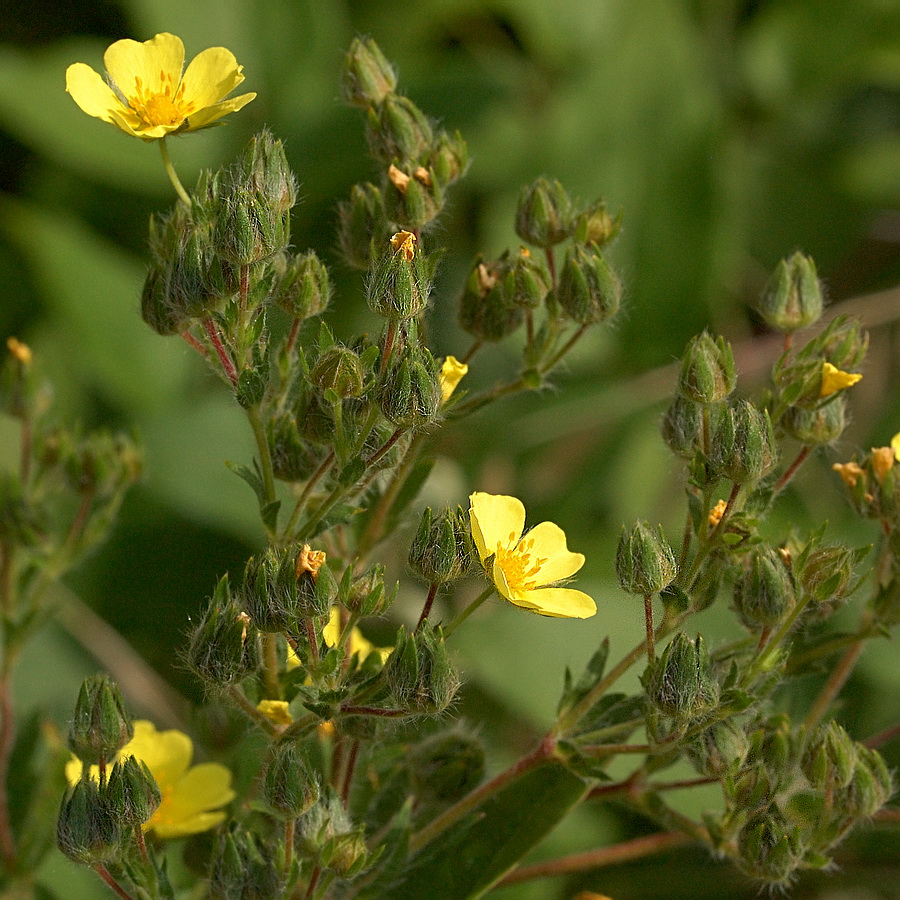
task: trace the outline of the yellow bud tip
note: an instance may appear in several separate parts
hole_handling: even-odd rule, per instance
[[[331,721],[324,721],[317,727],[317,731],[320,736],[324,738],[333,737],[336,733],[335,727]]]
[[[854,385],[862,379],[862,375],[858,373],[851,373],[843,371],[828,362],[823,362],[821,379],[820,398],[825,398],[839,391]]]
[[[295,576],[299,579],[304,572],[309,572],[312,576],[314,580],[318,578],[318,573],[325,561],[327,554],[323,551],[313,551],[309,544],[304,544],[297,558],[295,570]]]
[[[723,517],[727,507],[726,501],[720,499],[710,512],[708,518],[709,524],[713,527],[717,527],[721,521]]]
[[[446,403],[452,395],[461,380],[467,373],[469,368],[467,364],[461,362],[455,357],[451,355],[446,357],[441,369],[440,376],[440,384],[442,396],[442,401]]]
[[[289,710],[289,705],[286,701],[274,700],[262,700],[257,706],[257,710],[276,725],[282,725],[286,726],[292,724],[293,720]]]
[[[391,164],[388,170],[388,179],[401,194],[406,195],[410,180],[410,176],[392,164]]]
[[[871,462],[874,475],[879,484],[883,484],[895,461],[895,451],[893,447],[883,447],[879,448],[872,448],[871,453]]]
[[[520,247],[520,254],[522,258],[527,259],[531,257],[531,253],[528,247]]]
[[[415,255],[416,237],[412,232],[403,230],[394,234],[390,240],[391,246],[395,253],[400,254],[406,261],[412,261]]]
[[[844,464],[838,463],[833,464],[832,469],[837,472],[848,487],[852,488],[856,487],[860,477],[865,474],[863,469],[856,463],[852,461]]]
[[[419,165],[414,172],[415,179],[427,187],[431,187],[432,183],[431,175],[427,169]]]
[[[26,367],[30,366],[32,361],[32,352],[28,346],[14,337],[7,338],[7,347],[12,356],[15,357],[20,364]]]

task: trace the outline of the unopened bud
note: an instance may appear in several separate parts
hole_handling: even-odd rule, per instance
[[[623,528],[616,554],[616,571],[620,586],[627,593],[642,595],[650,595],[660,591],[672,582],[676,574],[676,566],[674,554],[660,528],[654,531],[647,522],[639,521],[627,530]]]
[[[373,311],[391,320],[403,320],[414,318],[426,307],[431,287],[427,266],[413,233],[402,230],[392,237],[388,248],[379,261],[374,272],[367,281],[367,302]]]
[[[692,459],[703,446],[703,416],[702,407],[693,401],[677,394],[670,404],[663,418],[661,429],[663,440],[672,452],[686,459]]]
[[[332,286],[326,268],[313,250],[306,253],[294,255],[282,261],[281,257],[276,258],[276,269],[280,269],[271,291],[272,301],[292,317],[301,320],[320,315],[328,306],[332,292]]]
[[[295,552],[270,547],[262,554],[249,560],[246,566],[241,596],[244,605],[255,627],[260,631],[269,633],[290,632],[295,629],[301,612],[295,563]]]
[[[508,292],[504,290],[501,281],[507,270],[507,262],[502,260],[489,265],[478,260],[467,279],[459,305],[459,324],[465,331],[479,338],[494,342],[499,341],[517,329],[524,322],[525,315],[523,307],[514,301]]]
[[[363,393],[364,373],[358,355],[351,349],[340,345],[336,345],[323,352],[311,370],[311,381],[324,392],[330,391],[335,393],[341,400],[359,396]]]
[[[799,830],[789,825],[773,805],[765,812],[749,820],[742,828],[738,836],[737,846],[741,868],[753,877],[770,884],[785,884],[802,862],[802,853],[799,840]]]
[[[846,547],[838,545],[818,545],[799,555],[795,569],[798,582],[807,593],[817,602],[831,604],[841,601],[849,595],[854,585],[854,552]]]
[[[386,165],[393,163],[421,162],[426,159],[432,147],[434,137],[430,122],[418,106],[406,97],[389,93],[377,108],[370,108],[367,120],[367,139],[372,154]]]
[[[338,587],[330,568],[327,564],[325,551],[312,550],[309,545],[304,544],[295,560],[295,572],[299,609],[302,615],[310,617],[327,615],[337,597]]]
[[[439,184],[446,186],[460,178],[465,172],[468,166],[468,151],[466,143],[458,131],[451,137],[445,132],[440,132],[428,163]]]
[[[710,462],[715,472],[739,484],[757,481],[769,472],[777,464],[777,453],[772,425],[767,412],[762,411],[748,401],[740,400],[723,411],[719,424],[713,436]]]
[[[68,858],[79,863],[92,866],[107,862],[119,854],[122,835],[118,811],[111,809],[99,783],[89,778],[82,778],[68,791],[61,804],[57,822],[57,846]]]
[[[569,237],[573,227],[573,211],[571,201],[563,186],[557,181],[541,177],[530,186],[523,188],[520,194],[516,215],[516,231],[521,239],[535,246],[547,249]]]
[[[382,194],[378,187],[370,183],[353,185],[349,200],[338,204],[338,238],[343,257],[350,266],[362,270],[368,270],[380,247],[384,245],[391,233],[386,216]]]
[[[620,306],[622,289],[620,281],[602,253],[596,246],[576,244],[567,254],[561,270],[555,297],[561,309],[573,320],[582,324],[603,322],[615,316]]]
[[[76,703],[74,717],[69,730],[68,743],[71,750],[86,766],[104,764],[113,760],[118,752],[133,736],[133,723],[127,711],[118,686],[106,675],[98,675],[84,679]]]
[[[353,41],[346,55],[342,72],[341,84],[343,97],[347,103],[364,109],[377,106],[396,90],[397,79],[394,70],[373,39],[356,37]]]
[[[813,259],[797,251],[790,258],[780,261],[770,282],[757,304],[756,309],[769,326],[782,332],[792,332],[812,325],[821,317],[823,306],[822,292]]]
[[[810,740],[801,760],[801,769],[814,788],[831,792],[845,788],[850,784],[857,765],[857,753],[856,744],[849,735],[838,723],[831,721],[820,729],[818,733]]]
[[[435,420],[441,401],[441,388],[436,364],[428,348],[409,346],[386,372],[377,389],[378,401],[386,418],[399,427],[421,427]]]
[[[270,900],[284,895],[285,886],[285,853],[283,845],[271,842],[263,843],[260,838],[236,823],[232,823],[230,827],[219,834],[213,853],[210,867],[209,896],[226,900]]]
[[[702,405],[709,405],[726,399],[733,392],[736,382],[736,371],[731,345],[722,337],[714,338],[705,331],[690,342],[684,353],[678,387],[679,393],[684,397]]]
[[[796,600],[792,578],[779,555],[771,549],[765,548],[753,552],[736,579],[733,596],[736,609],[745,625],[752,630],[761,627],[770,627],[780,623],[793,607]]]
[[[507,299],[516,305],[529,309],[537,308],[543,303],[550,289],[552,281],[546,265],[543,260],[531,254],[524,246],[511,258],[502,279],[502,289]]]
[[[846,426],[845,412],[846,406],[844,397],[839,397],[812,410],[798,405],[789,407],[782,419],[782,424],[787,434],[803,444],[813,446],[822,446],[833,443],[840,437]]]
[[[848,790],[848,797],[851,808],[850,812],[857,817],[866,818],[873,816],[894,795],[894,787],[891,775],[883,757],[875,750],[858,743],[856,745],[857,757],[855,769]]]
[[[703,775],[718,779],[741,770],[749,748],[749,740],[745,730],[731,719],[727,719],[715,722],[701,733],[699,737],[688,747],[688,754],[698,771]]]
[[[412,713],[436,714],[444,710],[452,701],[459,687],[459,680],[451,665],[442,634],[439,629],[435,630],[426,622],[412,635],[403,628],[398,632],[396,645],[385,666],[385,678],[395,702],[402,708]]]
[[[699,634],[693,642],[683,633],[679,633],[666,647],[661,655],[650,668],[646,677],[648,698],[664,713],[674,716],[694,716],[711,706],[718,698],[718,686],[712,677],[709,659],[705,643]]]
[[[105,789],[105,795],[110,809],[119,817],[122,824],[139,827],[150,819],[161,802],[161,794],[154,778],[144,762],[132,756],[128,756],[120,762],[116,763],[110,773]]]
[[[472,556],[471,537],[467,519],[459,509],[446,508],[435,516],[429,507],[423,512],[419,527],[411,545],[408,557],[409,568],[418,576],[430,584],[442,584],[463,577],[470,569]]]
[[[593,244],[601,248],[610,243],[620,233],[622,213],[620,212],[614,217],[609,214],[604,199],[598,199],[579,214],[575,222],[574,234],[576,241],[585,244]]]
[[[318,801],[320,790],[318,781],[305,756],[297,744],[289,742],[280,742],[273,745],[266,767],[263,782],[263,790],[266,803],[278,815],[287,820],[295,819],[302,815]]]

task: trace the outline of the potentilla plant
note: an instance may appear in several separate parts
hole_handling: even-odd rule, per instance
[[[411,511],[430,467],[430,446],[437,431],[517,392],[542,390],[587,329],[615,317],[623,289],[604,252],[620,227],[603,202],[577,204],[558,182],[541,177],[520,195],[513,229],[524,244],[473,264],[458,302],[458,322],[473,340],[457,357],[435,358],[428,341],[429,311],[440,250],[434,237],[448,194],[467,169],[463,137],[443,131],[397,89],[396,73],[372,40],[356,39],[345,57],[342,95],[361,112],[376,174],[340,204],[337,243],[347,264],[361,271],[377,334],[338,340],[326,321],[333,288],[327,268],[313,251],[294,250],[289,220],[299,192],[280,141],[265,130],[228,166],[184,188],[166,152],[166,137],[208,127],[256,96],[225,97],[243,80],[242,69],[224,48],[206,49],[185,69],[182,41],[162,33],[148,42],[116,41],[104,56],[109,82],[81,62],[69,68],[66,87],[83,111],[159,147],[178,199],[150,222],[150,265],[140,302],[144,321],[162,336],[178,336],[202,356],[244,413],[256,444],[255,459],[232,468],[255,492],[265,544],[238,578],[221,578],[182,653],[212,701],[239,713],[250,774],[238,784],[222,763],[194,764],[191,738],[132,718],[115,684],[103,674],[83,684],[68,735],[67,790],[59,808],[55,843],[72,861],[92,867],[119,898],[469,898],[507,884],[692,842],[766,885],[785,886],[803,869],[827,867],[835,846],[857,825],[871,820],[893,795],[893,779],[876,747],[895,732],[860,743],[828,715],[866,644],[900,622],[900,440],[835,467],[857,512],[882,526],[877,549],[849,547],[820,530],[771,536],[760,526],[807,457],[831,445],[845,429],[847,393],[857,380],[868,342],[857,322],[838,317],[802,342],[823,313],[821,289],[812,260],[798,253],[780,264],[757,310],[786,340],[764,397],[741,396],[729,342],[704,332],[688,344],[661,433],[685,475],[686,524],[677,544],[650,521],[625,525],[614,562],[619,584],[647,628],[641,643],[613,663],[604,639],[579,678],[566,671],[555,724],[528,754],[487,779],[482,744],[453,714],[461,680],[454,663],[453,636],[493,596],[533,615],[591,619],[597,603],[570,583],[586,561],[554,522],[530,525],[521,500],[472,488],[468,506]],[[37,624],[42,593],[103,530],[138,468],[132,444],[103,435],[80,439],[38,425],[29,349],[12,340],[3,378],[3,403],[21,427],[21,469],[3,476],[4,698],[17,647]],[[660,828],[641,842],[530,868],[521,860],[576,805],[614,799]],[[24,883],[50,843],[36,813],[14,824],[1,786],[0,845],[8,883]],[[412,575],[422,586],[417,624],[397,627],[388,647],[375,647],[358,627],[371,617],[388,617],[400,579]],[[467,393],[464,378],[494,344],[510,338],[521,346],[521,366],[493,389]],[[721,809],[695,821],[666,802],[668,789],[710,784],[721,786]],[[689,629],[692,615],[729,599],[735,614],[733,640],[718,646]],[[794,719],[774,697],[826,663],[831,671],[817,697]],[[870,598],[849,633],[829,634],[821,625],[864,584]],[[13,737],[10,705],[4,700],[0,785],[5,786]],[[74,513],[56,512],[50,482],[64,484],[76,500]],[[190,867],[171,872],[171,843],[191,839]],[[403,540],[408,572],[389,571],[387,546]],[[640,692],[615,690],[623,673],[643,666]],[[635,761],[627,778],[610,782],[609,762],[623,756]],[[667,781],[661,773],[683,760],[697,777]],[[485,587],[475,598],[460,586],[480,577]]]

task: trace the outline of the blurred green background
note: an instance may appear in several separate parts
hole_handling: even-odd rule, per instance
[[[455,325],[454,303],[472,258],[517,245],[511,219],[520,186],[545,173],[586,201],[601,195],[625,216],[612,256],[626,283],[625,310],[613,327],[585,337],[552,392],[510,401],[440,435],[440,462],[421,499],[435,504],[462,502],[473,489],[518,494],[533,522],[552,517],[589,558],[578,585],[594,593],[601,612],[589,622],[539,619],[494,603],[460,633],[459,660],[466,678],[463,712],[479,724],[495,766],[523,751],[552,718],[565,664],[579,669],[607,633],[615,653],[629,649],[641,634],[640,609],[612,586],[612,554],[621,524],[640,516],[677,530],[684,514],[678,470],[658,437],[657,422],[674,378],[670,367],[692,335],[707,326],[735,341],[747,391],[758,385],[773,349],[748,307],[779,258],[799,248],[814,255],[832,301],[860,314],[873,333],[865,380],[853,390],[854,422],[837,448],[812,460],[785,499],[772,532],[829,521],[832,533],[861,544],[875,536],[853,520],[829,466],[861,447],[884,445],[900,427],[900,128],[900,5],[894,0],[747,0],[483,0],[419,0],[415,3],[281,0],[4,0],[0,22],[0,332],[26,340],[56,389],[56,400],[68,419],[135,430],[146,446],[147,476],[129,498],[111,541],[67,582],[73,596],[60,596],[62,617],[31,650],[19,674],[19,700],[64,726],[82,675],[111,667],[137,710],[165,725],[180,713],[180,696],[199,698],[177,655],[191,620],[223,571],[239,572],[261,541],[252,494],[222,463],[249,460],[252,444],[241,413],[181,341],[152,334],[138,317],[148,215],[174,201],[156,150],[82,114],[64,91],[64,70],[74,60],[102,68],[102,52],[112,40],[170,31],[183,37],[189,58],[209,45],[233,49],[259,99],[219,128],[170,142],[175,167],[189,185],[202,168],[223,165],[264,124],[285,140],[303,195],[294,217],[294,243],[316,249],[330,265],[339,290],[328,320],[340,334],[377,326],[362,302],[361,279],[343,266],[334,249],[336,202],[371,174],[359,117],[339,101],[338,78],[343,52],[357,33],[371,34],[400,71],[400,88],[446,128],[462,131],[474,160],[436,237],[450,248],[439,274],[433,313],[436,353],[464,353],[470,341]],[[756,889],[731,870],[689,850],[639,863],[497,892],[505,900],[569,897],[586,887],[623,900],[756,896]],[[882,827],[854,838],[839,854],[840,871],[799,879],[796,897],[900,898],[897,831]],[[847,691],[841,719],[861,739],[900,720],[900,670],[892,644],[871,645]],[[653,830],[653,825],[610,808],[582,810],[541,848],[536,859],[589,849]],[[517,365],[518,343],[478,356],[467,386],[488,386]],[[104,895],[57,860],[45,874],[74,900]],[[734,630],[725,600],[704,617],[713,642]],[[406,583],[396,611],[399,620],[417,614],[421,591]],[[137,676],[132,649],[171,687],[172,695]],[[695,815],[716,797],[689,795],[682,806]],[[81,601],[113,627],[110,634],[87,616]],[[388,560],[395,578],[403,575],[400,555]],[[900,764],[897,742],[885,750],[894,767]]]

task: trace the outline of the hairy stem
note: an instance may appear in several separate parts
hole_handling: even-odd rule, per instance
[[[192,201],[190,196],[182,184],[175,170],[170,158],[165,136],[158,141],[158,142],[163,163],[166,173],[176,192],[180,199],[189,210],[192,206]]]

